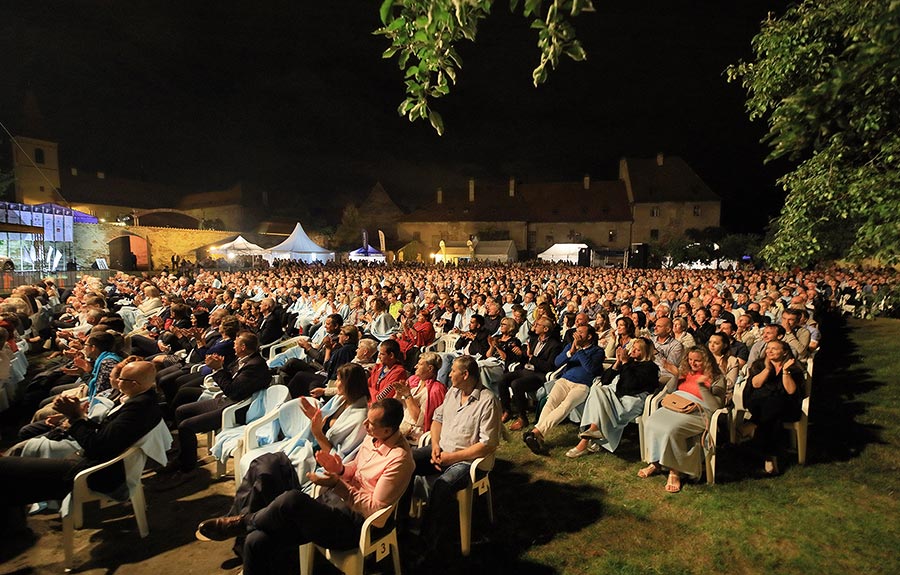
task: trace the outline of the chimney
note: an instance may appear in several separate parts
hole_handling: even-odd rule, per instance
[[[586,174],[583,178],[583,189],[585,190],[589,190],[591,185],[591,179],[589,174]]]
[[[441,187],[437,187],[437,204],[439,205],[443,203],[443,191]]]
[[[475,199],[475,179],[470,177],[469,182],[469,202],[470,202],[474,203]]]
[[[658,166],[663,166],[664,162],[664,154],[661,152],[659,152],[656,157],[657,165]]]
[[[510,176],[509,181],[509,197],[511,198],[515,197],[516,189],[516,182],[515,177]]]

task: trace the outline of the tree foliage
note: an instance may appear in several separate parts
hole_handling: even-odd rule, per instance
[[[896,0],[804,0],[776,18],[770,16],[752,43],[755,59],[729,67],[728,80],[739,81],[748,90],[747,110],[751,119],[766,118],[769,128],[765,141],[772,147],[769,159],[787,158],[796,162],[796,168],[778,180],[787,193],[785,205],[773,226],[771,238],[760,255],[774,267],[804,266],[821,259],[843,257],[858,261],[871,256],[888,265],[900,263],[900,48],[900,3]]]
[[[354,204],[350,203],[345,206],[342,215],[342,219],[340,224],[335,231],[333,238],[333,242],[334,246],[341,249],[348,248],[355,248],[357,244],[361,241],[362,222],[358,208]]]
[[[463,64],[456,47],[461,40],[475,41],[479,23],[490,14],[495,0],[382,0],[380,15],[383,26],[374,32],[388,38],[392,45],[383,52],[383,58],[397,57],[399,67],[404,71],[407,97],[399,106],[398,112],[413,121],[427,118],[439,135],[444,131],[443,121],[439,113],[431,109],[431,101],[448,94]],[[531,27],[537,31],[540,62],[532,73],[535,86],[546,81],[549,68],[555,68],[563,54],[575,60],[584,60],[586,55],[568,18],[576,16],[586,9],[593,8],[590,0],[521,0],[521,9],[524,17],[533,19]],[[510,0],[510,9],[515,12],[519,9],[520,0]]]

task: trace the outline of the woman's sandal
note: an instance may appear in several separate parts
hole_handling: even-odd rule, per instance
[[[674,472],[670,472],[666,483],[665,490],[669,493],[677,493],[681,491],[681,478],[678,474]]]
[[[660,465],[652,464],[640,470],[637,475],[641,478],[647,478],[661,473],[662,469]]]

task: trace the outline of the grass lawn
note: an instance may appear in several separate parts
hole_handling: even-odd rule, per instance
[[[784,473],[778,478],[757,479],[739,450],[725,446],[719,452],[717,485],[687,484],[680,494],[664,493],[664,475],[642,480],[635,475],[640,468],[636,425],[629,428],[618,451],[569,460],[562,454],[577,441],[575,425],[560,426],[548,438],[553,452],[549,458],[535,457],[516,435],[501,448],[497,469],[493,474],[497,523],[490,527],[482,511],[473,533],[476,538],[487,534],[487,540],[475,546],[470,561],[450,558],[445,571],[459,572],[599,574],[604,573],[799,573],[900,573],[900,514],[898,510],[900,423],[900,320],[880,319],[874,322],[855,320],[826,326],[828,340],[817,358],[811,404],[807,466],[797,466],[795,453],[779,459]]]

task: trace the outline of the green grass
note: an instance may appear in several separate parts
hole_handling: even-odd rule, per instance
[[[855,321],[828,325],[827,343],[817,360],[811,407],[807,466],[797,466],[795,453],[782,458],[783,476],[769,479],[755,478],[741,451],[726,447],[720,450],[717,485],[687,484],[681,494],[665,494],[663,476],[640,480],[636,428],[628,430],[619,451],[570,460],[562,454],[577,441],[575,425],[563,425],[550,433],[551,457],[539,458],[529,452],[517,435],[501,447],[499,463],[492,476],[497,523],[491,527],[483,516],[476,521],[475,537],[487,535],[489,540],[475,547],[471,559],[450,558],[444,569],[449,572],[604,574],[677,573],[843,573],[894,574],[900,572],[900,537],[898,505],[900,422],[900,345],[900,321],[884,319],[873,322]]]

